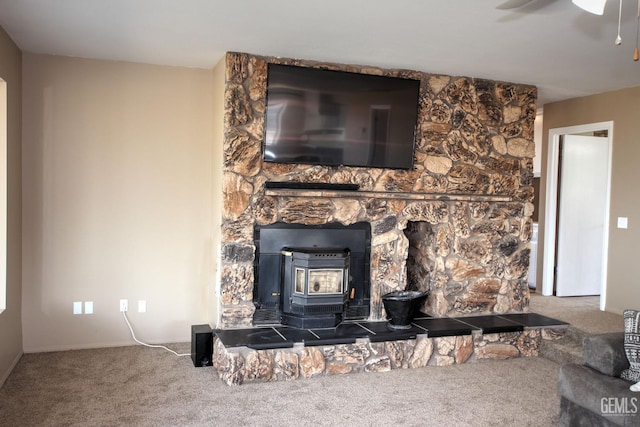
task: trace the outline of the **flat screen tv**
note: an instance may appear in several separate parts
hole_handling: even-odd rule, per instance
[[[400,169],[409,169],[413,168],[415,131],[417,120],[420,82],[416,80],[274,64],[268,64],[266,119],[263,158],[267,162],[313,164],[331,166],[349,166]]]

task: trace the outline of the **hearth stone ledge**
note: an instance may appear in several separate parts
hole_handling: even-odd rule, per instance
[[[379,342],[372,342],[367,338],[358,339],[355,343],[305,347],[303,343],[296,343],[292,348],[261,350],[256,350],[246,347],[226,348],[220,340],[214,337],[213,365],[222,381],[228,385],[240,385],[246,382],[286,381],[340,374],[371,372],[386,372],[395,369],[411,369],[429,366],[446,366],[465,363],[476,363],[488,360],[502,360],[520,357],[538,357],[543,340],[556,340],[562,338],[566,331],[566,327],[544,327],[540,328],[527,328],[522,331],[484,334],[480,331],[475,331],[470,334],[429,338],[427,334],[419,335],[415,339]]]
[[[264,196],[281,197],[331,198],[369,198],[393,200],[442,201],[494,202],[510,202],[514,201],[514,197],[507,195],[491,195],[443,193],[418,193],[396,192],[360,191],[318,190],[274,189],[267,189]]]

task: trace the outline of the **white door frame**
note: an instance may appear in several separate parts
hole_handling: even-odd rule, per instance
[[[608,258],[609,224],[610,206],[613,133],[613,121],[595,123],[559,128],[549,129],[546,181],[545,224],[543,251],[543,262],[542,295],[547,296],[553,295],[555,255],[557,205],[560,140],[561,135],[607,130],[608,144],[606,202],[604,236],[601,283],[600,309],[604,311],[606,303],[606,293]]]

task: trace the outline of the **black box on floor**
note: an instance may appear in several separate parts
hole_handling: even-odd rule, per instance
[[[191,325],[191,332],[192,337],[191,342],[191,357],[195,367],[212,366],[213,340],[213,333],[211,327],[205,324],[200,325]]]

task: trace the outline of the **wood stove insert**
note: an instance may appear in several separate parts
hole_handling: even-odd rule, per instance
[[[362,320],[368,318],[370,313],[370,261],[371,229],[369,223],[361,222],[346,226],[336,223],[310,226],[306,225],[281,223],[263,226],[256,226],[254,234],[256,253],[254,264],[254,294],[253,301],[256,308],[253,319],[254,325],[283,324],[299,328],[333,328],[344,320]]]
[[[347,305],[349,293],[349,271],[350,249],[308,248],[284,248],[281,252],[282,266],[281,293],[281,303],[282,311],[281,320],[282,324],[304,329],[313,328],[332,328],[338,326],[342,321],[342,317]]]

